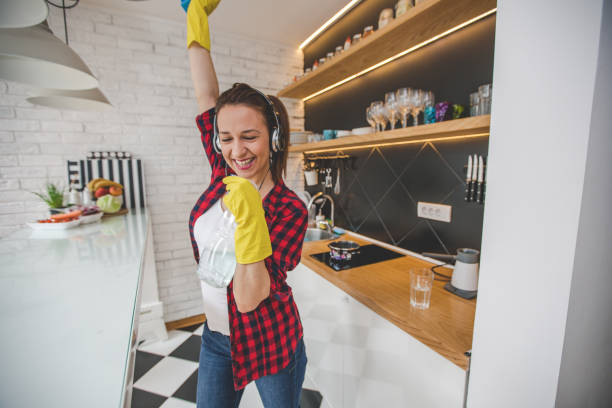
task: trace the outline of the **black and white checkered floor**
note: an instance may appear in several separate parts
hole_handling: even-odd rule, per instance
[[[195,407],[196,398],[197,372],[203,325],[200,324],[176,330],[169,331],[167,340],[138,347],[134,372],[132,402],[132,408],[191,408]],[[240,404],[241,408],[254,408],[263,407],[256,388],[252,383],[245,390]],[[322,397],[319,392],[304,388],[302,393],[301,408],[318,408],[321,404]]]

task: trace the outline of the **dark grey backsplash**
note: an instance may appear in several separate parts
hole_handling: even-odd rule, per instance
[[[465,201],[465,174],[468,155],[474,153],[486,156],[488,148],[488,137],[471,138],[377,147],[346,151],[353,159],[345,161],[347,168],[343,170],[341,161],[320,161],[322,166],[341,166],[341,190],[338,196],[331,194],[335,202],[335,220],[337,225],[385,242],[417,252],[431,251],[435,252],[454,253],[458,247],[481,248],[483,205]],[[449,223],[417,218],[417,201],[440,203],[452,205],[452,219]],[[307,188],[312,194],[323,189],[320,185]],[[333,173],[334,185],[336,180],[336,169]],[[327,204],[324,210],[328,214]]]
[[[353,157],[352,167],[343,171],[341,179],[341,195],[334,197],[336,205],[336,224],[388,243],[418,252],[428,251],[454,253],[458,247],[481,248],[483,205],[465,202],[465,167],[469,154],[488,155],[488,137],[476,137],[349,150],[343,152]],[[492,82],[496,17],[490,16],[457,32],[304,103],[306,129],[319,132],[323,129],[349,129],[366,125],[365,108],[374,100],[384,100],[385,92],[408,86],[434,91],[437,103],[444,100],[465,105],[468,111],[469,93],[476,91],[479,85]],[[395,2],[391,0],[378,0],[362,3],[303,50],[306,67],[349,35],[362,30],[364,26],[375,23],[382,8],[392,6]],[[452,223],[447,223],[417,218],[417,201],[448,204],[452,206]],[[322,190],[320,186],[308,189],[311,193]],[[335,166],[335,162],[328,162],[328,166]]]

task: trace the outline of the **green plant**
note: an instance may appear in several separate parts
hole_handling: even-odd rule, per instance
[[[52,183],[47,183],[46,188],[46,193],[41,193],[31,192],[44,201],[51,208],[61,208],[63,204],[63,194],[64,190],[62,187],[61,191],[57,186]]]

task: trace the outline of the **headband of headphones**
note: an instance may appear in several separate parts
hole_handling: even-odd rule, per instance
[[[280,137],[280,122],[274,105],[270,98],[262,92],[255,88],[250,88],[252,89],[264,98],[272,114],[275,123],[273,127],[272,131],[270,135],[270,150],[275,153],[283,150],[284,148],[283,143]],[[213,123],[214,132],[213,139],[213,146],[216,153],[221,153],[221,149],[220,138],[217,126],[217,112],[215,112]]]

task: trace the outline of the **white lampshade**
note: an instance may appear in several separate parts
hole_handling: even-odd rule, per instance
[[[33,26],[46,20],[48,13],[48,7],[45,0],[0,0],[0,28],[17,28]]]
[[[0,79],[4,79],[28,84],[43,88],[64,89],[90,89],[98,86],[98,82],[82,59],[69,47],[52,33],[46,21],[33,27],[5,29],[0,29]]]
[[[57,109],[88,111],[103,111],[112,109],[112,106],[108,100],[98,88],[82,90],[67,90],[45,89],[38,90],[34,96],[25,99],[34,104]]]

